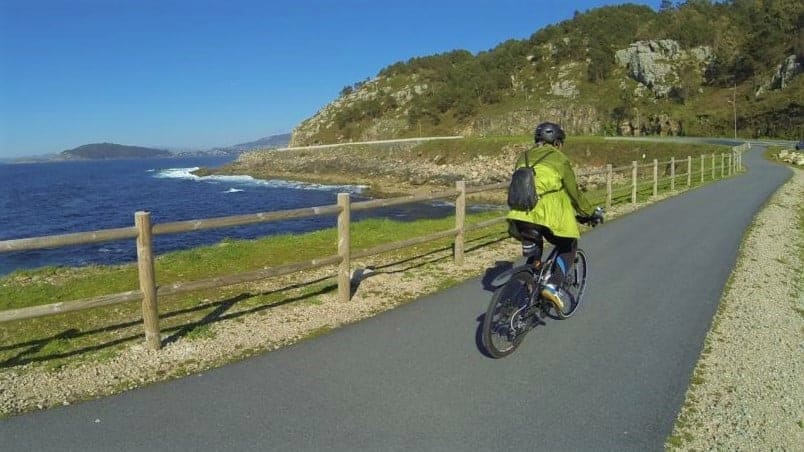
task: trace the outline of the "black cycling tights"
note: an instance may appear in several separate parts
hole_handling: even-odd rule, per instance
[[[558,286],[563,282],[564,276],[575,258],[578,246],[578,240],[575,238],[559,237],[554,235],[550,229],[544,226],[517,220],[509,220],[509,234],[522,242],[523,256],[536,259],[541,260],[543,252],[544,242],[545,238],[550,243],[554,245],[558,253],[556,261],[556,269],[551,276],[549,282]]]

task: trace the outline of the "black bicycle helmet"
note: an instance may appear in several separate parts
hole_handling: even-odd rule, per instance
[[[535,143],[544,142],[552,144],[559,142],[563,142],[565,138],[565,133],[558,124],[548,122],[544,122],[537,126],[534,133],[534,139]]]

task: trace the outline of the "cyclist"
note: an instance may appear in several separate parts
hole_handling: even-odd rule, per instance
[[[553,272],[541,293],[542,297],[550,301],[559,312],[565,308],[558,289],[575,258],[580,232],[576,218],[576,211],[580,214],[578,218],[595,224],[603,222],[603,212],[601,208],[593,209],[589,202],[577,186],[576,177],[569,160],[560,150],[566,135],[558,124],[545,122],[536,127],[534,134],[535,146],[520,155],[514,169],[526,166],[528,162],[537,162],[534,166],[536,177],[536,189],[539,199],[535,207],[528,211],[512,209],[507,216],[509,224],[509,234],[522,242],[522,252],[529,260],[540,266],[545,238],[556,247],[558,252]]]

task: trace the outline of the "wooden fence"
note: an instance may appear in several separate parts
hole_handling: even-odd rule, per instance
[[[0,311],[0,322],[5,322],[39,317],[140,300],[147,346],[158,350],[161,346],[159,322],[158,298],[204,289],[210,289],[303,271],[328,265],[338,265],[337,281],[339,300],[349,301],[351,287],[350,274],[350,261],[449,237],[453,237],[453,259],[458,264],[463,264],[465,233],[504,222],[504,216],[469,225],[465,224],[467,195],[506,188],[507,182],[471,187],[459,180],[454,189],[430,194],[351,203],[349,195],[344,193],[338,195],[336,205],[157,224],[152,224],[149,212],[135,212],[134,226],[86,232],[0,241],[0,253],[31,250],[132,239],[136,239],[139,289],[78,300]],[[316,259],[246,272],[187,282],[159,285],[154,269],[153,236],[320,216],[337,214],[337,254]],[[699,159],[674,160],[639,165],[636,161],[629,166],[614,168],[610,165],[603,171],[579,174],[581,180],[595,176],[605,176],[605,206],[610,207],[616,200],[620,202],[630,191],[630,202],[636,204],[639,194],[649,185],[652,195],[658,194],[660,182],[675,190],[679,176],[690,188],[694,176],[700,177],[700,181],[725,177],[741,170],[741,153],[750,146],[746,144],[733,148],[730,154],[710,155],[701,155]],[[389,244],[353,251],[350,245],[350,225],[352,212],[446,198],[455,198],[455,228]],[[659,178],[659,167],[666,168],[665,177]],[[618,179],[615,174],[630,172],[630,177],[622,176]],[[677,175],[677,168],[686,169]]]

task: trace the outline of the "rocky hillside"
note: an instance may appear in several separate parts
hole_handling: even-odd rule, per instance
[[[735,116],[740,137],[769,136],[795,138],[804,131],[804,80],[801,76],[804,51],[800,25],[804,22],[804,4],[793,0],[731,1],[715,3],[707,1],[665,2],[659,12],[645,6],[627,5],[600,8],[577,14],[574,19],[539,30],[528,40],[506,42],[489,51],[474,55],[464,50],[417,58],[381,69],[377,77],[344,88],[339,97],[294,129],[290,146],[436,135],[485,136],[527,134],[541,120],[559,121],[571,134],[733,136]]]

